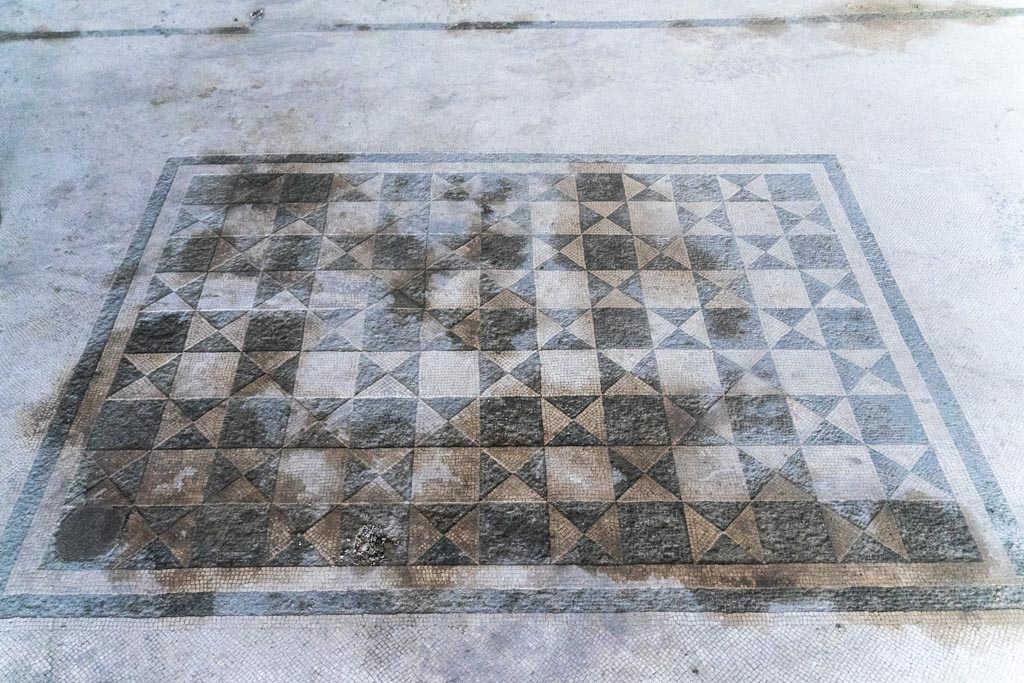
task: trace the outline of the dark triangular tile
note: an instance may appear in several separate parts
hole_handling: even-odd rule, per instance
[[[411,452],[401,460],[379,476],[393,488],[406,500],[411,500],[412,480],[412,468],[413,456]]]
[[[475,504],[445,503],[443,504],[435,504],[417,505],[416,509],[423,514],[440,533],[445,534],[474,507]]]
[[[465,565],[474,564],[473,560],[467,555],[447,537],[442,537],[417,560],[416,564],[425,565],[437,565],[444,566]]]
[[[602,502],[556,502],[551,504],[581,531],[587,532],[610,507],[612,503]]]
[[[140,570],[155,570],[181,568],[181,564],[161,539],[154,539],[125,562],[121,563],[120,567],[125,569]]]
[[[745,550],[733,541],[729,536],[722,534],[716,541],[711,548],[707,550],[701,558],[700,563],[705,564],[755,564],[759,562],[750,556]]]
[[[208,499],[243,475],[232,462],[217,452],[211,465],[209,475],[205,486],[204,499]]]
[[[480,485],[480,497],[483,498],[509,477],[510,473],[502,465],[485,453],[481,453],[480,458],[480,473],[479,477]]]
[[[582,565],[598,565],[613,564],[614,560],[601,546],[589,538],[583,536],[570,551],[557,560],[557,564]]]
[[[625,458],[620,455],[613,448],[610,452],[611,471],[615,498],[619,498],[643,476],[643,471],[638,468]]]
[[[723,531],[732,523],[747,506],[747,502],[733,501],[728,502],[720,501],[699,501],[687,503],[705,519],[719,529]]]
[[[275,567],[309,567],[328,566],[329,564],[310,542],[304,538],[299,536],[292,539],[288,546],[274,557],[268,560],[265,565]]]
[[[883,545],[866,533],[862,533],[842,560],[847,563],[890,563],[903,561],[899,555]]]

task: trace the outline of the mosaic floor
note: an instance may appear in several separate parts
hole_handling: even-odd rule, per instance
[[[1002,503],[951,400],[832,158],[559,160],[550,158],[430,158],[381,156],[308,159],[198,159],[170,161],[43,452],[21,502],[36,514],[7,544],[5,610],[17,614],[87,613],[102,602],[109,615],[545,609],[764,609],[782,594],[882,610],[1018,601],[1012,537],[992,518]]]

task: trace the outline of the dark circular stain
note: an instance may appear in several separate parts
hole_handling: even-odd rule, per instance
[[[64,561],[81,561],[97,558],[110,550],[119,535],[124,519],[124,513],[116,508],[96,507],[81,507],[71,512],[61,520],[55,538],[56,551],[58,558]]]

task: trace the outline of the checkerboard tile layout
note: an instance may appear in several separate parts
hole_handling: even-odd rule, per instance
[[[60,462],[66,474],[36,566],[51,571],[270,567],[508,565],[789,565],[895,567],[981,563],[989,554],[976,515],[965,514],[967,480],[933,413],[923,410],[917,375],[824,174],[784,166],[477,164],[333,164],[192,167],[174,180],[84,404],[80,448]]]

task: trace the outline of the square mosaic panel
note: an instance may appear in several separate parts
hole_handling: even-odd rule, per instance
[[[540,609],[629,609],[668,586],[684,591],[653,606],[672,610],[703,589],[718,597],[696,609],[750,609],[743,586],[785,591],[838,588],[876,591],[1016,581],[1015,549],[1002,500],[865,227],[833,160],[819,157],[766,160],[626,159],[616,163],[516,157],[381,157],[175,160],[169,164],[96,336],[68,392],[65,433],[40,456],[37,507],[7,568],[7,593],[96,599],[99,593],[151,609],[201,614],[227,608],[240,594],[293,595],[329,591],[333,601],[303,603],[297,612],[515,608],[528,595]]]

